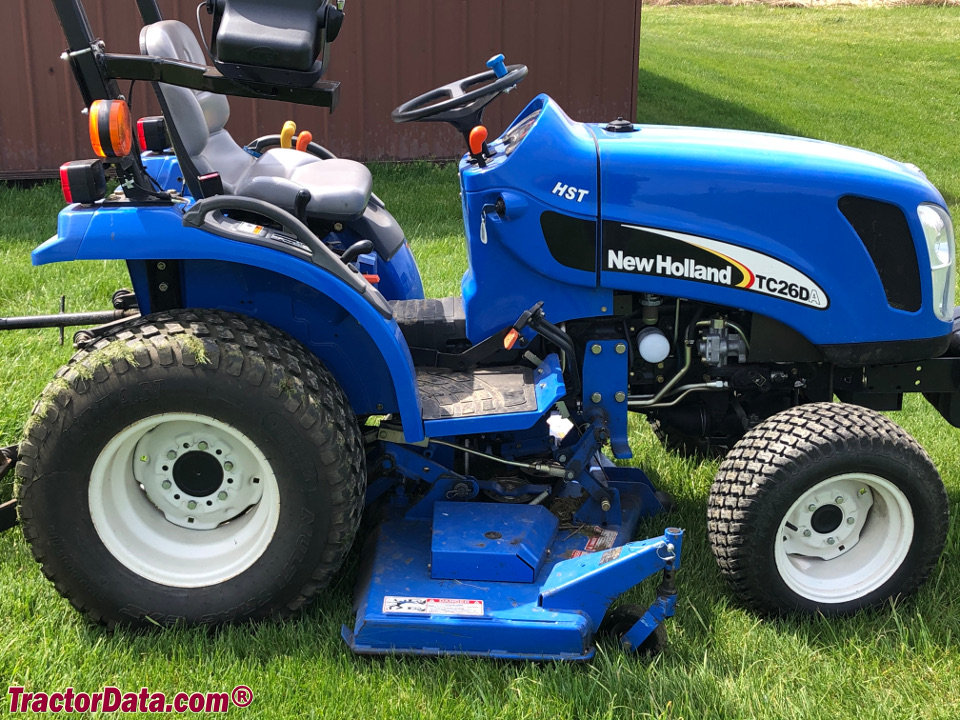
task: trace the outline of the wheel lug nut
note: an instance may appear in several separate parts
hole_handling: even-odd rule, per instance
[[[171,450],[167,452],[166,457],[171,460],[176,459],[177,455],[176,451],[172,450]]]
[[[225,470],[229,471],[233,470],[234,466],[234,464],[230,461],[226,461],[223,466]]]
[[[198,443],[197,448],[202,451],[207,450],[209,446],[206,442],[202,441]]]
[[[847,524],[852,525],[853,523],[854,525],[856,521],[854,517],[849,517],[847,520]]]
[[[197,506],[197,502],[192,500],[187,503],[187,505],[188,509],[192,510],[196,508]]]
[[[839,505],[843,504],[844,500],[843,496],[837,496],[835,499],[835,503]]]
[[[163,489],[167,490],[168,488],[169,490],[172,484],[169,480],[164,480],[161,485]]]
[[[141,461],[139,462],[145,463],[149,462],[149,456],[145,454],[140,456],[139,460]]]
[[[812,503],[808,505],[808,511],[812,512],[816,510],[817,509],[817,505],[813,503]]]
[[[829,537],[827,540],[827,542],[830,546],[831,545],[835,544],[835,540],[833,537]]]
[[[226,500],[228,496],[226,492],[222,491],[218,493],[218,499],[222,501]]]
[[[804,538],[805,537],[809,537],[812,535],[811,530],[807,529],[803,531]]]
[[[859,493],[861,496],[866,494],[867,492],[867,488],[864,487],[859,490]]]

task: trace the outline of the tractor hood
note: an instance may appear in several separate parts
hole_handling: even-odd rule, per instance
[[[940,194],[918,169],[873,153],[816,140],[769,134],[717,129],[639,125],[625,132],[614,132],[601,125],[591,125],[598,144],[601,198],[601,287],[636,290],[641,280],[646,292],[704,300],[752,310],[776,317],[819,344],[840,344],[941,336],[948,331],[932,310],[929,258],[916,208],[924,202],[946,207]]]
[[[835,214],[837,201],[849,192],[880,199],[895,198],[905,211],[913,211],[918,202],[944,203],[942,197],[916,168],[874,153],[817,140],[764,133],[706,128],[636,125],[633,132],[611,132],[603,125],[591,125],[598,140],[605,216],[626,215],[629,220],[642,213],[649,222],[662,222],[678,229],[688,212],[692,229],[704,230],[705,214],[718,227],[742,228],[745,223],[768,237],[781,234],[784,220],[801,208],[805,216],[810,212],[809,203],[822,204],[829,214]]]
[[[743,131],[620,123],[588,124],[572,121],[547,95],[536,97],[492,146],[494,153],[483,167],[465,157],[460,166],[471,269],[462,282],[470,337],[482,339],[515,320],[516,306],[542,301],[553,321],[612,313],[616,293],[646,293],[742,309],[774,319],[794,329],[838,362],[872,357],[870,344],[936,339],[939,350],[951,327],[943,291],[952,268],[934,269],[917,208],[924,203],[947,209],[941,195],[917,168],[868,152],[815,140]],[[476,278],[499,278],[481,287]],[[829,346],[855,346],[836,353]]]

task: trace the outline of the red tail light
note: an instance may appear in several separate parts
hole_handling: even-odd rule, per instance
[[[106,194],[106,183],[103,165],[99,158],[90,160],[72,161],[61,165],[59,172],[63,195],[67,203],[91,204],[104,198]]]
[[[160,116],[143,117],[138,120],[136,126],[139,146],[142,151],[148,150],[156,152],[161,152],[170,146],[166,130],[164,118]]]
[[[68,170],[70,163],[66,163],[60,166],[59,173],[63,196],[67,204],[72,204],[73,202],[70,186],[70,182]]]

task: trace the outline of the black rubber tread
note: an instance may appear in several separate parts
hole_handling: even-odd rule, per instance
[[[721,439],[696,436],[684,434],[675,428],[664,424],[660,420],[648,419],[652,431],[663,447],[669,452],[676,453],[682,457],[700,460],[714,460],[723,458],[736,442],[737,438],[730,437]]]
[[[923,448],[897,424],[875,411],[848,404],[823,402],[803,405],[780,412],[750,430],[721,463],[708,502],[708,538],[721,572],[740,599],[760,613],[777,614],[804,612],[843,615],[910,595],[928,578],[945,544],[949,518],[948,498],[938,472]],[[846,472],[870,472],[896,484],[910,502],[915,520],[915,532],[911,547],[899,570],[880,589],[846,603],[818,604],[793,592],[780,578],[774,558],[774,545],[783,516],[798,496],[822,480]]]
[[[304,346],[283,332],[251,317],[216,310],[184,309],[140,317],[76,353],[58,373],[36,405],[20,448],[18,500],[23,533],[46,577],[75,608],[93,621],[107,626],[212,625],[292,615],[308,604],[339,570],[351,546],[360,521],[366,480],[365,460],[359,427],[347,400],[334,378]],[[283,587],[281,592],[265,598],[263,592],[218,612],[192,616],[188,613],[168,614],[162,608],[114,607],[100,586],[113,581],[139,581],[161,589],[117,563],[99,542],[100,559],[117,566],[91,582],[90,571],[78,573],[75,565],[83,565],[63,543],[71,528],[57,535],[48,517],[64,484],[64,466],[74,461],[60,439],[78,419],[77,410],[146,383],[176,383],[178,376],[201,387],[227,383],[244,398],[235,405],[237,413],[254,414],[245,405],[264,401],[292,429],[293,455],[302,452],[300,463],[311,471],[295,480],[323,500],[320,514],[298,507],[292,528],[294,549],[284,558],[289,564],[257,572]],[[95,354],[119,340],[134,350],[132,363],[118,355],[106,362]],[[176,335],[192,335],[202,343],[206,361],[197,357],[195,344],[177,342]],[[75,517],[90,524],[89,511],[74,506]],[[88,437],[86,442],[99,450],[109,438]],[[270,463],[289,462],[276,453]],[[256,567],[257,563],[234,579],[242,579]],[[281,505],[281,522],[275,537],[281,535],[284,517]],[[86,365],[88,371],[77,373],[79,365]],[[87,471],[82,489],[86,498]],[[139,385],[129,384],[135,376]]]
[[[466,343],[466,322],[462,298],[447,297],[449,298],[390,301],[395,319],[410,347],[433,349],[446,352],[452,343],[461,342]]]

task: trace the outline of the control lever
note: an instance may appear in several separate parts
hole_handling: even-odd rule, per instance
[[[346,249],[341,256],[341,260],[346,264],[349,264],[353,262],[362,254],[370,252],[374,248],[372,241],[365,239],[355,243]]]
[[[486,167],[486,158],[489,155],[486,140],[488,136],[488,130],[482,125],[478,125],[470,131],[468,138],[468,145],[471,156],[477,163],[480,168]]]
[[[311,193],[305,188],[298,191],[294,201],[294,216],[302,222],[306,224],[306,209],[312,197]]]

